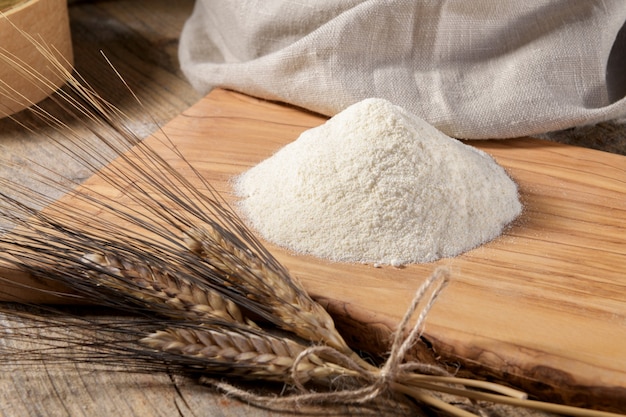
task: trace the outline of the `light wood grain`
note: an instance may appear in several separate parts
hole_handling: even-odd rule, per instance
[[[429,316],[423,341],[427,347],[415,352],[422,360],[437,357],[445,363],[460,364],[463,372],[513,383],[540,398],[579,405],[626,411],[626,278],[623,273],[626,265],[626,168],[625,157],[531,139],[471,143],[493,155],[518,183],[525,208],[523,214],[502,237],[458,257],[399,269],[336,263],[291,254],[269,245],[278,258],[303,282],[310,292],[325,303],[356,346],[382,354],[386,348],[389,335],[409,304],[415,290],[436,265],[447,265],[452,271],[453,280]],[[168,124],[164,130],[191,163],[228,199],[232,199],[229,182],[232,177],[257,163],[297,137],[305,129],[322,123],[324,119],[310,113],[226,91],[216,90]],[[157,140],[151,140],[152,146],[167,155],[167,150]]]
[[[530,139],[471,143],[493,155],[518,183],[525,207],[524,214],[501,238],[458,257],[437,262],[452,268],[454,280],[430,316],[424,338],[433,344],[434,351],[449,361],[459,361],[469,369],[516,383],[542,397],[576,404],[626,408],[626,284],[626,157]],[[230,93],[217,92],[185,113],[176,121],[177,144],[196,160],[210,180],[227,194],[230,190],[225,179],[266,158],[281,146],[296,138],[298,131],[324,121],[310,115]],[[319,297],[326,298],[337,315],[348,309],[363,322],[374,322],[381,338],[385,337],[384,324],[393,326],[408,305],[414,289],[436,264],[420,265],[399,269],[329,263],[306,257],[294,256],[274,248],[280,260]],[[357,343],[370,343],[371,332],[354,334]]]

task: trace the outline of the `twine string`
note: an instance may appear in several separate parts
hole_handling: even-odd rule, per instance
[[[447,375],[446,371],[442,368],[417,362],[404,362],[406,355],[422,334],[424,321],[449,279],[449,272],[447,268],[439,267],[431,274],[417,290],[411,304],[393,335],[389,357],[381,368],[367,369],[350,357],[329,346],[313,346],[306,349],[297,356],[291,368],[291,380],[298,393],[293,395],[280,397],[261,395],[237,388],[225,382],[206,379],[203,381],[229,394],[251,403],[282,406],[319,403],[344,403],[363,404],[382,397],[384,393],[392,392],[392,384],[399,380],[403,373],[418,371],[431,374]],[[343,389],[330,392],[312,392],[305,387],[298,369],[301,362],[313,355],[321,356],[355,374],[364,381],[364,385],[356,388]],[[412,319],[420,306],[424,306],[420,310],[418,316],[409,333],[406,335]]]
[[[408,352],[414,345],[422,334],[423,328],[423,324],[428,314],[434,305],[437,298],[449,280],[449,271],[447,268],[439,267],[432,273],[418,289],[398,328],[395,332],[389,357],[385,363],[381,370],[381,377],[390,382],[396,379],[398,373],[402,371],[403,367],[401,365],[405,358]],[[421,304],[424,304],[409,334],[405,337],[406,331],[409,326],[410,321]],[[413,362],[403,365],[410,365],[411,369],[419,369],[421,364]],[[430,290],[430,295],[428,299],[424,301],[425,296]]]

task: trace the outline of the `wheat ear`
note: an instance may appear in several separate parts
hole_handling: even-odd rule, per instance
[[[308,346],[285,337],[275,336],[266,332],[260,332],[241,326],[233,328],[171,328],[156,332],[139,341],[147,346],[165,352],[201,359],[205,367],[204,371],[209,374],[224,373],[249,379],[261,379],[294,384],[294,379],[302,383],[313,381],[327,384],[332,380],[339,377],[357,377],[357,373],[325,360],[316,355],[308,355],[293,368],[299,356]]]
[[[101,285],[135,299],[138,304],[147,305],[149,309],[160,311],[163,315],[172,318],[199,320],[203,318],[224,320],[228,322],[247,324],[256,327],[251,320],[245,318],[238,305],[218,292],[178,276],[173,272],[163,271],[143,262],[125,259],[115,254],[92,254],[84,255],[84,261],[100,268],[87,269],[86,275],[95,281],[95,285]]]
[[[323,307],[311,299],[300,283],[282,267],[272,267],[248,251],[233,244],[224,236],[228,234],[215,228],[204,228],[196,227],[186,231],[184,239],[189,249],[229,278],[227,285],[231,285],[246,293],[247,297],[264,306],[276,319],[275,324],[284,329],[315,343],[323,343],[334,348],[343,353],[351,354],[352,352],[336,329],[333,320]]]

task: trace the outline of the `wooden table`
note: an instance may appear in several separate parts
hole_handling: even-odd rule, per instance
[[[180,72],[176,57],[180,30],[193,5],[191,0],[172,2],[166,0],[70,2],[70,10],[77,68],[94,86],[112,92],[112,100],[127,113],[132,115],[134,123],[130,128],[146,136],[202,98],[188,84]],[[147,415],[246,416],[263,417],[273,413],[242,404],[186,380],[162,374],[144,375],[104,372],[87,365],[64,367],[46,363],[36,366],[0,374],[0,416],[33,415],[103,416],[108,415],[141,416]],[[53,153],[44,137],[33,137],[4,127],[8,125],[0,121],[0,138],[3,144],[24,155],[34,155],[54,162],[67,176],[77,179],[86,178],[86,173],[79,167]],[[143,102],[143,108],[131,100],[121,91],[117,97],[116,90],[108,87],[119,84],[102,59],[100,49],[105,53]],[[339,415],[359,415],[358,410],[339,407],[332,413]],[[616,149],[624,149],[625,135],[617,136],[618,140],[611,145]],[[588,142],[592,147],[595,142],[592,137]],[[521,410],[516,415],[525,415]]]

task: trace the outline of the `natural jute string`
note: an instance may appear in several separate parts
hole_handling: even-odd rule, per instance
[[[312,346],[299,354],[292,367],[292,382],[299,393],[281,397],[255,394],[249,391],[240,389],[230,384],[219,381],[207,379],[202,381],[218,388],[227,394],[253,404],[267,406],[295,406],[319,403],[365,404],[392,392],[394,383],[401,381],[401,377],[404,373],[417,371],[433,375],[448,375],[447,371],[440,367],[413,362],[404,362],[407,353],[421,336],[425,319],[449,280],[449,272],[447,268],[440,267],[435,270],[418,289],[411,304],[393,335],[389,357],[382,367],[367,369],[346,355],[329,346]],[[300,363],[310,355],[317,355],[353,371],[357,372],[364,385],[360,387],[328,392],[311,392],[300,382],[297,370]],[[421,304],[423,305],[414,324],[406,337],[411,320]]]

